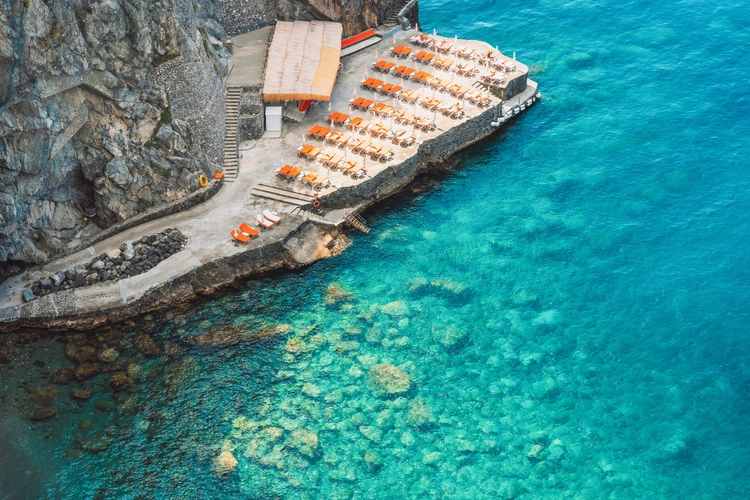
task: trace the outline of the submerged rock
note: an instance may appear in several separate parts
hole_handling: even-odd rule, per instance
[[[411,382],[407,373],[394,365],[386,362],[372,366],[369,372],[369,377],[367,385],[370,390],[377,395],[384,394],[395,394],[407,392],[411,387]]]
[[[78,400],[85,400],[90,399],[92,395],[91,391],[82,389],[73,389],[69,393],[72,398]]]
[[[97,453],[106,450],[111,443],[111,439],[107,435],[103,436],[92,436],[88,437],[78,436],[77,440],[82,449],[88,452],[93,453]]]
[[[45,388],[41,388],[31,395],[31,400],[35,403],[41,406],[52,406],[56,402],[60,395],[60,391],[53,387],[47,387]]]
[[[247,332],[237,325],[230,324],[215,327],[200,335],[190,338],[189,342],[194,345],[204,347],[222,347],[234,345],[245,342],[259,342],[269,338],[272,338],[290,333],[292,329],[290,325],[286,324],[273,325],[253,332]]]
[[[418,427],[424,424],[430,420],[431,411],[422,398],[417,398],[409,402],[406,418],[407,424],[413,427]]]
[[[74,359],[76,363],[81,364],[89,362],[93,362],[97,360],[98,356],[98,353],[95,347],[89,347],[77,352]]]
[[[214,459],[214,471],[219,475],[224,475],[231,471],[238,465],[238,461],[236,459],[230,451],[223,451],[219,456]]]
[[[118,351],[112,348],[108,348],[100,352],[98,356],[98,359],[103,362],[109,363],[113,362],[118,359],[119,355]]]
[[[353,294],[350,293],[343,290],[340,285],[333,283],[326,288],[325,300],[326,304],[332,305],[340,302],[344,302],[349,301],[353,298]]]
[[[442,324],[439,323],[432,326],[432,334],[435,341],[441,344],[447,351],[452,352],[457,350],[464,346],[467,342],[469,337],[468,334],[456,325]]]
[[[30,420],[35,421],[44,421],[48,420],[52,418],[56,415],[56,411],[52,409],[48,408],[37,408],[29,417]]]
[[[88,380],[92,378],[99,373],[100,367],[98,363],[85,363],[78,366],[74,372],[77,379],[82,381],[84,380]]]
[[[295,449],[302,454],[312,458],[319,446],[319,440],[317,434],[311,431],[300,428],[296,428],[291,433],[291,437],[288,441],[287,444]]]
[[[133,339],[133,344],[144,356],[149,357],[154,357],[160,355],[160,350],[158,346],[151,337],[143,333],[141,333],[136,335]]]
[[[50,378],[50,382],[55,384],[62,385],[66,385],[73,381],[75,377],[74,371],[70,369],[62,369],[53,373]]]

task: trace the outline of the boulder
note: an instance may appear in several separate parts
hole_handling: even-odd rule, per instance
[[[31,400],[38,405],[47,407],[51,406],[56,402],[60,395],[60,391],[56,388],[52,387],[48,387],[44,388],[41,388],[31,395]]]
[[[290,439],[288,440],[287,444],[302,454],[309,457],[313,457],[319,446],[319,440],[317,434],[311,431],[300,428],[292,430]]]
[[[93,453],[97,453],[106,450],[110,444],[111,440],[108,436],[104,435],[105,436],[87,436],[89,437],[78,436],[77,440],[82,449],[88,452]]]
[[[42,289],[47,290],[51,289],[53,286],[52,280],[48,279],[41,279],[43,280],[39,280],[39,285],[40,285]]]
[[[70,269],[66,271],[65,270],[65,275],[68,280],[73,281],[74,281],[78,274],[77,270],[75,269]]]
[[[291,332],[291,325],[282,324],[269,326],[253,332],[247,332],[238,326],[233,324],[228,324],[215,327],[200,335],[191,338],[187,341],[194,345],[204,347],[222,347],[234,345],[245,342],[258,342]]]
[[[164,350],[167,355],[172,358],[177,358],[185,353],[185,349],[182,347],[172,342],[165,342],[164,346]]]
[[[392,364],[386,362],[375,365],[370,368],[367,386],[375,395],[390,394],[398,394],[407,392],[411,387],[411,382],[408,374],[399,368]]]
[[[71,398],[78,400],[88,400],[92,395],[91,391],[83,389],[72,389],[69,394]]]
[[[119,355],[118,351],[112,348],[108,348],[98,353],[98,359],[103,362],[109,363],[113,362],[118,359]]]
[[[75,362],[81,364],[89,362],[95,362],[98,358],[98,353],[95,347],[88,347],[76,353],[75,358],[74,357]]]
[[[74,371],[70,369],[62,369],[53,373],[50,378],[50,382],[55,384],[62,385],[66,385],[73,381],[75,377]]]
[[[22,296],[24,303],[28,303],[36,299],[33,291],[31,290],[33,289],[26,289],[22,292]]]
[[[78,380],[88,380],[92,378],[99,373],[100,367],[98,363],[93,363],[90,362],[79,365],[75,370],[75,375]]]
[[[33,412],[29,417],[30,420],[35,421],[44,421],[48,420],[52,418],[56,415],[56,411],[52,409],[48,408],[36,408]]]
[[[427,406],[422,398],[417,398],[409,402],[406,418],[407,424],[413,427],[418,427],[429,421],[431,412],[429,407]]]
[[[121,389],[129,386],[133,384],[133,380],[129,377],[125,371],[119,371],[112,374],[111,384],[114,389]]]
[[[449,352],[453,352],[458,350],[468,342],[469,337],[467,333],[457,326],[452,324],[445,324],[439,323],[432,326],[432,335],[435,341],[439,343]]]
[[[105,262],[102,260],[96,260],[96,261],[92,263],[91,268],[93,270],[98,271],[103,270],[105,266]]]
[[[159,355],[161,351],[158,346],[151,337],[143,333],[135,335],[133,339],[133,344],[144,356],[149,357],[154,357]]]
[[[238,461],[235,458],[230,451],[223,451],[219,456],[214,459],[214,471],[219,475],[224,475],[231,471],[238,465]]]

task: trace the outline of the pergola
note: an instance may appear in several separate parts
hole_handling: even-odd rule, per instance
[[[340,23],[321,21],[302,22],[304,21],[286,22],[279,21],[276,25],[268,54],[263,86],[263,98],[266,103],[277,103],[285,101],[308,100],[317,100],[326,101],[330,98],[336,78],[340,60],[342,27]]]

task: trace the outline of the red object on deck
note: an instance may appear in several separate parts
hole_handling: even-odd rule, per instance
[[[303,100],[299,108],[299,111],[304,112],[306,112],[310,106],[312,101],[310,100]]]
[[[345,48],[359,42],[367,39],[375,35],[375,32],[372,28],[361,33],[348,38],[342,40],[341,44],[341,48]]]

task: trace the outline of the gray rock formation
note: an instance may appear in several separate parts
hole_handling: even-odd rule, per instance
[[[311,20],[316,19],[340,22],[343,26],[344,36],[349,36],[383,24],[392,16],[396,15],[407,2],[403,0],[215,0],[220,20],[229,35],[244,33],[272,23],[276,20]],[[416,20],[416,13],[412,25]]]
[[[0,3],[0,261],[16,260],[40,264],[61,251],[82,227],[84,209],[96,209],[95,223],[105,227],[138,214],[154,206],[180,198],[196,189],[199,174],[213,175],[214,165],[221,165],[224,122],[224,78],[229,68],[229,54],[220,41],[225,31],[216,21],[211,0],[11,0]]]

